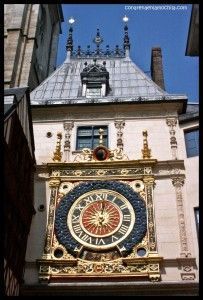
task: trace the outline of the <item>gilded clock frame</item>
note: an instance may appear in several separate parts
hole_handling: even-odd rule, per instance
[[[160,266],[163,258],[159,256],[157,249],[154,212],[153,195],[153,191],[155,184],[153,169],[157,162],[155,159],[145,159],[134,161],[119,161],[100,163],[53,163],[47,164],[47,170],[49,174],[50,202],[46,238],[44,250],[42,258],[37,261],[39,268],[39,282],[53,282],[58,281],[65,282],[71,279],[78,278],[89,280],[87,278],[96,279],[101,278],[101,280],[109,277],[126,279],[131,277],[136,278],[142,278],[146,280],[155,281],[161,280]],[[114,180],[122,182],[132,187],[145,201],[147,210],[147,231],[145,236],[140,243],[134,246],[132,251],[129,255],[112,260],[100,259],[100,261],[89,261],[73,257],[64,246],[59,243],[55,235],[54,230],[55,215],[56,207],[66,192],[71,190],[76,186],[82,182],[92,180],[107,180]],[[60,248],[63,254],[61,258],[55,258],[54,251]],[[147,253],[142,257],[137,255],[138,249],[144,249]],[[59,187],[65,183],[67,188],[62,192]]]

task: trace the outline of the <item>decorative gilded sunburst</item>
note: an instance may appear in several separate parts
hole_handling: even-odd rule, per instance
[[[104,237],[112,234],[118,230],[121,224],[122,220],[122,215],[120,209],[115,205],[109,201],[104,200],[102,201],[96,201],[88,205],[83,212],[81,219],[81,226],[89,235],[94,236]]]

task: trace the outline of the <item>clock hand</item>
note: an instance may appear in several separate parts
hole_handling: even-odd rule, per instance
[[[105,206],[105,202],[106,201],[102,200],[102,214],[103,214]]]
[[[101,209],[102,209],[99,213],[99,224],[102,225],[103,225],[104,217],[103,212],[104,214],[105,202],[106,201],[102,200],[102,204]]]

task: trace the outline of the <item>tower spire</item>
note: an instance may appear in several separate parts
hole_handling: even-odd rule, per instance
[[[73,48],[73,40],[72,35],[73,29],[72,25],[73,25],[75,21],[73,17],[71,17],[68,21],[69,25],[70,23],[69,33],[66,45],[66,49],[70,56],[72,54]]]
[[[126,56],[129,56],[130,44],[130,40],[128,34],[128,28],[127,23],[129,19],[127,16],[124,16],[123,19],[124,24],[125,22],[124,29],[124,42],[123,46]]]

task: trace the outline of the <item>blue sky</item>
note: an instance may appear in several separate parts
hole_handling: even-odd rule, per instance
[[[82,49],[86,50],[88,44],[93,50],[96,47],[92,41],[96,34],[96,29],[100,28],[100,33],[104,40],[101,46],[104,50],[108,44],[112,50],[117,44],[123,48],[123,38],[124,34],[122,18],[126,14],[129,18],[128,27],[131,46],[130,55],[135,64],[145,72],[150,72],[151,56],[151,49],[155,46],[160,46],[162,50],[164,75],[166,92],[176,94],[187,94],[189,102],[199,102],[199,87],[198,83],[199,75],[199,58],[186,56],[185,54],[190,18],[192,5],[184,5],[185,9],[178,9],[177,5],[173,5],[174,9],[156,10],[143,8],[127,10],[126,8],[129,4],[62,4],[64,20],[62,24],[62,33],[59,38],[57,65],[62,64],[66,56],[66,51],[65,47],[67,39],[68,25],[68,20],[72,15],[76,21],[74,25],[73,32],[74,50],[80,45]],[[152,6],[152,4],[142,4],[142,6]],[[156,4],[153,6],[160,6],[160,4]],[[134,5],[130,4],[132,6],[141,6],[139,5]]]

